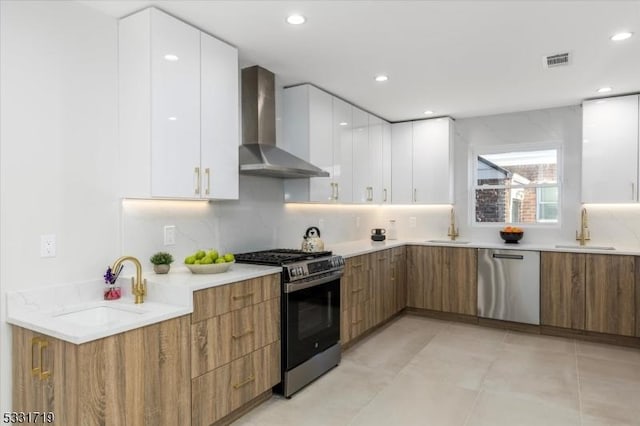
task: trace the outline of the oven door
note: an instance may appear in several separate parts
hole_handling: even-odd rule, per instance
[[[289,370],[306,361],[314,356],[339,342],[340,336],[340,278],[343,272],[339,271],[320,279],[309,282],[286,284],[284,288],[283,307],[284,333],[283,338],[284,354],[283,364],[284,370]]]

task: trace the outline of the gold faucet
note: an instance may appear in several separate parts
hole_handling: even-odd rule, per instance
[[[448,230],[448,235],[452,241],[456,241],[455,240],[459,235],[458,228],[456,228],[455,223],[455,217],[454,208],[451,208],[450,215],[450,226]]]
[[[135,265],[136,269],[136,274],[134,279],[132,276],[132,292],[135,298],[135,304],[140,304],[144,302],[144,297],[146,294],[146,279],[142,279],[142,266],[139,260],[132,256],[122,256],[116,260],[111,268],[113,271],[117,271],[121,264],[127,261],[131,261]]]
[[[588,217],[586,208],[582,208],[581,215],[581,224],[580,235],[576,230],[576,240],[580,241],[580,245],[583,246],[590,240],[590,232],[588,226]]]

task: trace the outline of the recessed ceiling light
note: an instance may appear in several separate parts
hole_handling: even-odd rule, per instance
[[[173,116],[167,118],[169,119],[167,120],[172,121],[176,121],[177,119],[177,117]]]
[[[614,41],[621,41],[625,40],[629,38],[634,34],[630,32],[620,32],[610,37],[611,40]]]
[[[349,124],[346,122],[340,122],[339,125],[342,126],[346,126]]]
[[[427,110],[425,111],[424,112],[425,115],[430,115],[434,114],[434,111],[429,110]]]
[[[379,82],[383,82],[388,80],[388,76],[384,75],[378,75],[375,77],[375,81]]]
[[[612,88],[610,87],[602,87],[597,90],[598,93],[604,93],[612,91]]]
[[[286,19],[286,22],[292,25],[298,25],[302,24],[306,22],[306,18],[304,16],[297,14],[291,14],[293,15],[289,15]]]
[[[165,60],[170,61],[178,61],[178,56],[174,54],[166,54],[164,57]]]

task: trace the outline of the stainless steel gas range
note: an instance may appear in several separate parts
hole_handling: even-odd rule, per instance
[[[340,331],[340,281],[344,267],[344,259],[329,252],[306,253],[298,250],[282,249],[276,249],[256,252],[235,254],[236,262],[282,266],[281,305],[281,383],[273,389],[288,398],[293,394],[338,364],[341,358]]]

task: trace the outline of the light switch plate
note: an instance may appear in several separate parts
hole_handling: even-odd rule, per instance
[[[409,227],[411,228],[415,228],[417,225],[417,221],[416,217],[410,217],[409,220]]]

